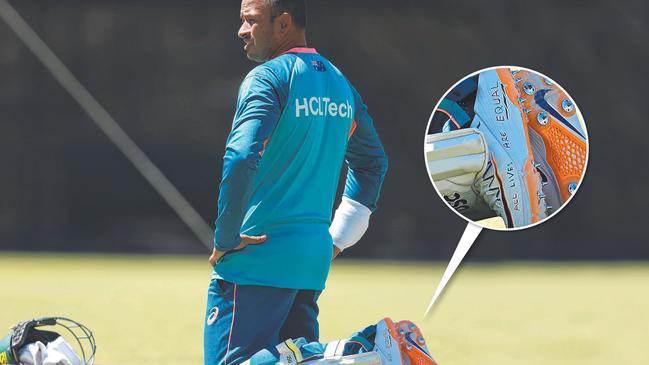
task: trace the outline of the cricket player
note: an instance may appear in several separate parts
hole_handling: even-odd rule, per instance
[[[387,159],[371,118],[360,96],[336,66],[312,48],[308,48],[305,35],[306,11],[304,0],[242,0],[240,15],[242,24],[237,35],[244,41],[244,51],[249,59],[261,63],[246,76],[240,87],[232,129],[227,140],[219,195],[213,253],[209,260],[214,267],[208,294],[204,336],[204,364],[209,365],[232,365],[240,363],[262,349],[275,351],[275,345],[289,338],[304,338],[306,342],[318,341],[317,300],[324,287],[331,261],[339,252],[356,243],[367,229],[371,212],[375,210],[381,187],[387,168]],[[340,173],[344,160],[348,167],[343,199],[332,220],[332,212]]]

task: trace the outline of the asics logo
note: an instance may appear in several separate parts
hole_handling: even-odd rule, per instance
[[[348,100],[340,103],[333,101],[328,97],[316,97],[315,96],[308,98],[295,98],[295,114],[296,118],[314,116],[336,117],[353,119],[353,109]]]
[[[207,320],[207,325],[210,326],[215,322],[218,316],[219,312],[219,308],[216,306],[214,306],[210,311]]]

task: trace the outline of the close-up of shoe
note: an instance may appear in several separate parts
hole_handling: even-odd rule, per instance
[[[535,72],[508,67],[497,67],[477,72],[464,78],[442,98],[431,117],[424,147],[429,175],[439,193],[450,207],[468,220],[480,222],[486,219],[497,218],[496,224],[490,223],[488,227],[496,229],[517,229],[531,226],[544,220],[559,209],[576,189],[585,169],[587,150],[584,128],[575,105],[557,85]]]

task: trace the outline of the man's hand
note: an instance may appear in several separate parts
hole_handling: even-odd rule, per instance
[[[332,260],[333,261],[341,251],[338,247],[334,245],[333,247],[333,251]]]
[[[252,244],[254,245],[264,243],[268,237],[266,235],[258,236],[250,236],[241,234],[241,243],[232,250],[233,251],[240,250],[244,248],[248,245]],[[215,266],[217,261],[227,252],[223,251],[219,251],[214,248],[212,253],[209,259],[211,266]]]

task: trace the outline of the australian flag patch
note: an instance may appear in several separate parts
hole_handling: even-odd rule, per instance
[[[325,65],[320,61],[314,60],[311,62],[315,71],[321,72],[325,72],[326,70]]]

